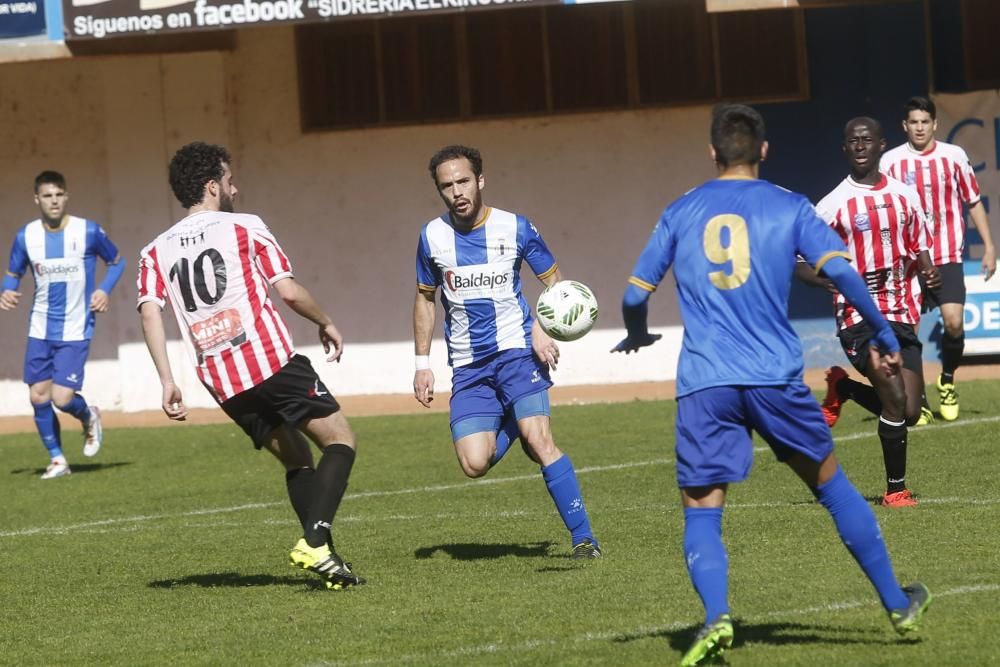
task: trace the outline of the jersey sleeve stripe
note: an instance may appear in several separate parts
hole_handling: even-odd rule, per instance
[[[536,274],[539,279],[543,280],[549,277],[555,273],[559,269],[558,264],[553,264],[549,269],[544,272],[540,274]]]
[[[427,285],[422,283],[417,282],[417,289],[422,292],[428,293],[432,293],[436,292],[436,286]]]
[[[651,293],[656,291],[656,286],[641,279],[631,275],[627,282],[646,291]]]
[[[841,257],[850,262],[851,260],[851,255],[845,251],[833,251],[824,255],[819,259],[813,269],[818,273],[829,260],[836,257]]]

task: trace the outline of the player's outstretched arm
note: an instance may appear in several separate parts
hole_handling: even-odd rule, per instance
[[[560,352],[558,345],[544,330],[536,317],[533,323],[532,328],[532,348],[536,356],[552,370],[557,368]]]
[[[837,294],[837,289],[834,283],[830,280],[819,275],[807,262],[800,261],[795,264],[794,274],[797,279],[809,286],[823,288],[833,294]]]
[[[415,363],[415,371],[413,383],[414,395],[417,401],[429,408],[434,396],[434,386],[435,378],[429,364],[429,356],[436,315],[435,292],[421,289],[417,287],[413,312],[413,324]]]
[[[343,351],[343,337],[333,323],[331,318],[324,312],[306,288],[297,282],[294,278],[286,277],[274,283],[275,288],[281,298],[294,312],[317,325],[319,329],[319,338],[325,352],[329,354],[326,361],[339,361]]]
[[[161,309],[157,303],[148,301],[143,303],[139,307],[144,338],[162,385],[162,395],[161,406],[167,416],[171,419],[181,421],[185,420],[188,411],[179,388],[175,384],[166,349],[166,338]]]
[[[649,297],[651,293],[630,283],[627,287],[622,302],[622,312],[627,332],[626,337],[613,348],[611,352],[623,352],[627,354],[638,351],[642,347],[650,346],[661,338],[662,334],[652,334],[648,332],[647,317]]]

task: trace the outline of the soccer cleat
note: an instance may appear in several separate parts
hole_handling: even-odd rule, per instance
[[[821,410],[828,427],[833,427],[838,420],[844,400],[837,390],[836,385],[840,380],[848,377],[846,371],[837,365],[829,368],[826,372],[827,393],[821,405]]]
[[[40,477],[40,479],[45,480],[71,475],[71,470],[68,464],[64,461],[52,461]]]
[[[890,619],[897,633],[903,635],[918,631],[922,616],[929,606],[933,598],[926,586],[918,582],[902,588],[908,599],[908,604],[906,608],[893,610],[889,613]]]
[[[589,538],[585,538],[584,540],[574,546],[570,558],[573,559],[594,559],[602,557],[602,552],[599,546]]]
[[[693,644],[684,655],[680,663],[681,667],[691,667],[704,664],[708,661],[721,656],[725,650],[732,646],[734,635],[731,617],[727,614],[723,614],[713,622],[705,625],[698,633]]]
[[[953,383],[942,384],[940,375],[936,382],[937,389],[939,394],[940,402],[939,412],[942,418],[946,421],[953,421],[957,419],[959,415],[959,407],[957,391]]]
[[[294,566],[317,573],[322,577],[327,588],[333,590],[342,590],[351,586],[364,584],[365,580],[352,572],[350,563],[345,563],[327,544],[314,548],[309,546],[305,539],[301,538],[290,553],[290,563]]]
[[[103,432],[100,411],[97,406],[88,406],[90,415],[88,423],[84,428],[84,445],[83,452],[86,457],[93,457],[98,453],[102,445],[103,439]]]
[[[908,489],[892,493],[886,491],[882,499],[881,505],[888,507],[909,507],[916,506],[918,503],[916,499]]]
[[[932,411],[926,406],[922,406],[920,411],[920,415],[914,426],[925,426],[934,422],[934,416]]]

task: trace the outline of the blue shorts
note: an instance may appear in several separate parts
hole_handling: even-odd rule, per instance
[[[676,426],[677,481],[680,488],[698,487],[743,481],[748,477],[753,461],[751,430],[756,431],[768,444],[779,461],[787,461],[793,454],[800,453],[817,462],[824,460],[833,450],[833,440],[815,398],[802,382],[782,386],[744,387],[723,386],[705,389],[679,398]]]
[[[25,356],[23,378],[25,383],[30,385],[47,380],[52,380],[54,384],[77,390],[81,389],[84,378],[84,367],[89,351],[90,341],[54,341],[38,339],[29,337]]]
[[[498,429],[500,418],[512,407],[518,419],[541,414],[550,415],[547,391],[552,385],[547,367],[534,354],[531,349],[512,349],[502,351],[486,359],[456,368],[453,373],[450,406],[452,434],[454,441],[472,433]]]

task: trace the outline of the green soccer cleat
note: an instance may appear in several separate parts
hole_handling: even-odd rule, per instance
[[[933,598],[927,587],[918,582],[902,588],[907,596],[909,602],[907,608],[890,611],[890,619],[898,635],[904,635],[918,631],[922,616],[929,606]]]
[[[939,411],[942,418],[946,421],[953,421],[957,419],[959,415],[959,409],[958,394],[954,383],[942,384],[940,375],[936,382],[937,389],[939,394],[940,404]]]
[[[915,421],[915,426],[925,426],[934,422],[934,416],[932,411],[926,406],[921,406],[920,416],[916,422]]]
[[[731,617],[727,614],[723,614],[713,622],[705,625],[698,633],[693,644],[685,654],[680,663],[681,667],[691,667],[704,664],[708,661],[722,655],[724,651],[732,646],[734,635]]]
[[[349,587],[364,584],[365,580],[352,572],[350,563],[346,563],[327,545],[315,548],[309,546],[303,537],[298,542],[290,553],[290,563],[294,566],[317,573],[322,577],[327,588],[333,590],[342,590]]]
[[[600,548],[596,543],[589,539],[585,539],[574,546],[570,558],[573,559],[596,559],[602,557],[602,552]]]

